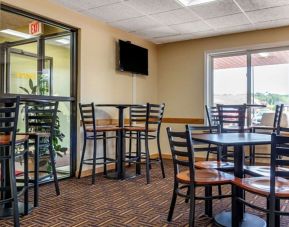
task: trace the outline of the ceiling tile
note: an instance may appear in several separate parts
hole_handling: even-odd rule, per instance
[[[185,8],[180,8],[182,9],[178,9],[166,12],[150,15],[154,18],[161,23],[165,24],[166,25],[170,25],[184,23],[199,20],[199,19],[194,13],[189,10]]]
[[[246,13],[253,22],[256,23],[260,22],[278,20],[288,18],[289,18],[289,5],[287,5],[285,6],[277,7],[264,9],[260,10],[252,11]]]
[[[239,13],[241,14],[237,14],[221,17],[215,18],[207,20],[207,22],[217,29],[221,28],[230,27],[241,25],[250,24],[249,20],[246,17],[243,13]]]
[[[135,34],[146,37],[147,38],[155,38],[169,36],[180,34],[178,32],[171,28],[167,26],[161,26],[163,27],[158,27],[144,30],[140,31],[136,31]]]
[[[236,2],[240,5],[242,9],[246,11],[250,11],[254,10],[267,8],[274,7],[278,6],[287,5],[289,4],[289,1],[287,0],[236,0]]]
[[[121,0],[80,0],[82,1],[76,0],[54,0],[52,1],[57,2],[63,4],[63,5],[73,9],[77,11],[80,11],[92,8],[94,8],[98,7],[115,3],[121,2]]]
[[[211,30],[213,29],[206,24],[206,23],[201,20],[198,21],[186,23],[175,25],[169,26],[181,33],[194,33],[202,31]]]
[[[209,2],[211,3],[196,5],[189,8],[193,10],[193,11],[204,19],[206,19],[223,16],[234,14],[241,13],[241,11],[237,5],[232,1],[234,0],[218,0],[220,1]]]
[[[141,17],[125,20],[119,21],[111,23],[109,24],[113,26],[129,32],[143,30],[154,27],[159,27],[162,25],[153,19],[147,16],[143,16],[145,17]]]
[[[255,26],[257,29],[265,29],[277,27],[288,26],[289,24],[289,20],[288,18],[286,19],[276,20],[272,21],[268,21],[264,22],[256,23]]]
[[[182,34],[180,35],[170,36],[158,38],[151,39],[151,41],[157,44],[173,42],[187,40],[193,39],[196,36],[192,34]]]
[[[174,0],[128,0],[124,3],[127,4],[133,7],[137,10],[143,13],[147,14],[151,14],[155,13],[164,12],[171,10],[178,9],[176,8],[181,8],[181,5],[179,4]]]
[[[92,9],[89,10],[84,12],[91,16],[95,17],[95,18],[103,20],[107,22],[111,22],[121,20],[138,17],[142,16],[144,15],[131,8],[121,3],[117,3],[115,4],[107,5]]]

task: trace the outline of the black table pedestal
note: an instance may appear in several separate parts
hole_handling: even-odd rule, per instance
[[[242,227],[266,227],[266,221],[259,217],[258,216],[247,213],[244,213],[244,217],[239,226]],[[214,219],[217,226],[226,227],[232,227],[232,213],[230,212],[222,212],[218,214],[217,214]]]

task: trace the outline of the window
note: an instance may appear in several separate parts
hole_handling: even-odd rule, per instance
[[[218,54],[208,54],[208,63],[209,74],[207,77],[207,103],[205,104],[212,106],[218,104],[241,104],[246,103],[248,104],[263,105],[267,107],[259,107],[251,108],[249,112],[249,123],[258,124],[266,124],[262,121],[265,115],[273,116],[274,114],[275,105],[283,103],[285,106],[285,114],[287,111],[287,106],[289,103],[289,47],[284,47],[280,48],[256,50],[251,50],[239,52],[234,52]],[[286,126],[289,125],[285,122]]]

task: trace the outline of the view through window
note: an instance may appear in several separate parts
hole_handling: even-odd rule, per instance
[[[252,123],[256,125],[272,125],[274,116],[275,105],[284,104],[285,106],[282,122],[283,126],[288,126],[287,119],[289,100],[289,49],[284,48],[282,49],[255,51],[248,51],[240,54],[220,55],[215,55],[211,57],[212,63],[212,74],[211,81],[212,85],[210,105],[223,104],[241,104],[245,103],[266,106],[264,107],[257,107],[251,108],[250,118]]]

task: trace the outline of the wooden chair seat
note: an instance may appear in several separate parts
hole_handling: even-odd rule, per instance
[[[140,131],[142,132],[146,130],[145,127],[141,126],[127,126],[123,129],[126,131]],[[154,128],[150,128],[149,127],[148,132],[155,132],[158,130]]]
[[[241,178],[236,178],[233,180],[233,184],[237,185],[238,187],[253,193],[260,194],[258,195],[268,196],[270,192],[270,177],[252,177],[250,178],[245,178],[239,179]],[[289,197],[289,180],[280,177],[276,177],[276,181],[275,188],[276,196],[281,198],[285,198]]]
[[[195,172],[195,184],[200,185],[211,185],[226,184],[231,182],[234,178],[234,176],[230,175],[230,174],[213,169],[196,169]],[[182,183],[187,184],[191,184],[190,177],[188,169],[187,171],[183,171],[177,174],[176,178]]]
[[[11,136],[9,135],[0,135],[0,145],[9,145],[11,141]],[[29,136],[27,135],[18,135],[17,134],[15,143],[18,144],[22,143],[28,140],[29,138]]]
[[[257,176],[270,177],[270,166],[244,166],[245,173],[249,174],[247,175]],[[289,168],[281,167],[277,167],[276,170],[279,171],[285,171],[289,172]]]
[[[102,126],[97,126],[96,128],[96,132],[103,132],[114,131],[118,131],[122,128],[116,126],[110,125],[106,125]],[[86,131],[89,132],[94,132],[94,129],[92,128],[87,128]]]
[[[195,162],[195,167],[199,169],[207,169],[228,170],[233,170],[234,168],[234,163],[230,162],[216,161],[197,161],[199,162]]]

